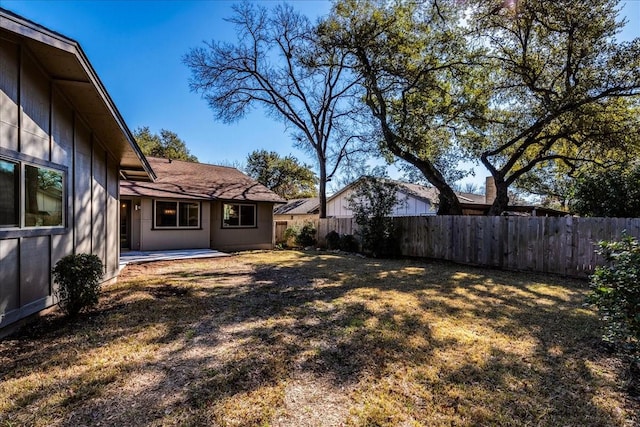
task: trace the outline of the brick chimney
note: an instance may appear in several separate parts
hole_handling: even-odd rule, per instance
[[[492,176],[488,176],[487,178],[486,176],[485,189],[485,203],[488,204],[492,204],[496,198],[497,192],[494,179]]]

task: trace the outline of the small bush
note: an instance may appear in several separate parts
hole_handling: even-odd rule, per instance
[[[59,285],[56,293],[60,309],[66,314],[72,316],[77,314],[82,310],[94,307],[98,302],[100,281],[103,276],[103,265],[100,259],[96,255],[88,254],[76,254],[66,256],[59,260],[52,271],[54,280]]]
[[[284,237],[285,241],[284,243],[284,247],[290,247],[294,245],[298,235],[301,229],[297,226],[293,226],[287,228],[284,233]]]
[[[399,202],[397,197],[398,185],[391,181],[379,178],[365,177],[359,182],[348,200],[349,207],[353,212],[355,221],[359,227],[358,233],[361,241],[363,252],[371,256],[385,258],[399,255],[399,242],[395,236],[396,232],[391,214],[394,208]]]
[[[316,240],[315,236],[317,232],[315,228],[312,223],[306,223],[300,230],[296,238],[296,244],[302,247],[306,247],[315,245],[317,241]]]
[[[640,246],[637,240],[630,236],[624,235],[620,241],[612,242],[600,242],[600,248],[598,252],[606,259],[607,265],[597,267],[591,278],[591,292],[587,300],[597,307],[605,328],[603,338],[625,354],[631,355],[636,362],[639,360],[640,324]]]
[[[340,246],[339,244],[340,249],[346,252],[359,252],[359,243],[357,239],[352,235],[348,234],[340,236]]]
[[[327,245],[327,249],[332,250],[336,250],[341,249],[341,245],[340,244],[341,240],[341,236],[335,231],[330,231],[325,237]]]
[[[305,223],[303,227],[296,226],[290,227],[285,230],[284,236],[288,244],[292,239],[296,246],[301,247],[306,247],[315,245],[317,241],[315,237],[317,231],[312,223]]]
[[[347,252],[359,252],[359,243],[355,236],[351,235],[341,235],[335,231],[332,231],[326,235],[327,249],[332,250],[341,250]]]

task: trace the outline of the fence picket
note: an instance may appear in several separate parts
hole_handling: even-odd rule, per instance
[[[536,217],[434,216],[422,217],[402,217],[394,218],[402,255],[447,260],[468,264],[490,266],[513,270],[521,270],[553,273],[579,277],[584,277],[592,273],[596,265],[602,263],[602,258],[595,253],[598,241],[619,239],[623,231],[636,238],[640,238],[640,218],[612,219],[608,218]],[[357,225],[352,218],[332,218],[315,221],[319,244],[325,244],[325,235],[334,230],[341,234],[357,234]]]

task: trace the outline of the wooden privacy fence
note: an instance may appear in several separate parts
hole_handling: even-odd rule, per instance
[[[504,216],[498,217],[476,216],[424,216],[420,217],[399,217],[394,219],[398,232],[403,256],[420,257],[447,260],[465,264],[494,267],[512,270],[562,274],[568,276],[585,277],[592,273],[596,265],[601,264],[603,259],[595,252],[598,241],[619,239],[623,231],[632,236],[640,237],[640,219],[615,218],[527,217]],[[318,220],[317,225],[319,245],[323,245],[325,236],[333,229],[341,234],[356,234],[357,226],[352,218],[332,218]]]

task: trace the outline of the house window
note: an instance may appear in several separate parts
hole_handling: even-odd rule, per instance
[[[200,203],[196,202],[157,201],[155,201],[155,228],[199,228],[200,224]]]
[[[16,163],[0,159],[0,227],[15,227],[19,226],[19,165]]]
[[[0,158],[0,228],[39,227],[61,227],[64,223],[64,172],[58,170],[32,165],[18,161],[11,161]]]
[[[54,226],[63,226],[63,176],[61,172],[29,165],[25,165],[25,197],[24,201],[25,223],[25,227]]]
[[[250,204],[223,204],[223,228],[248,227],[256,227],[256,205]]]

